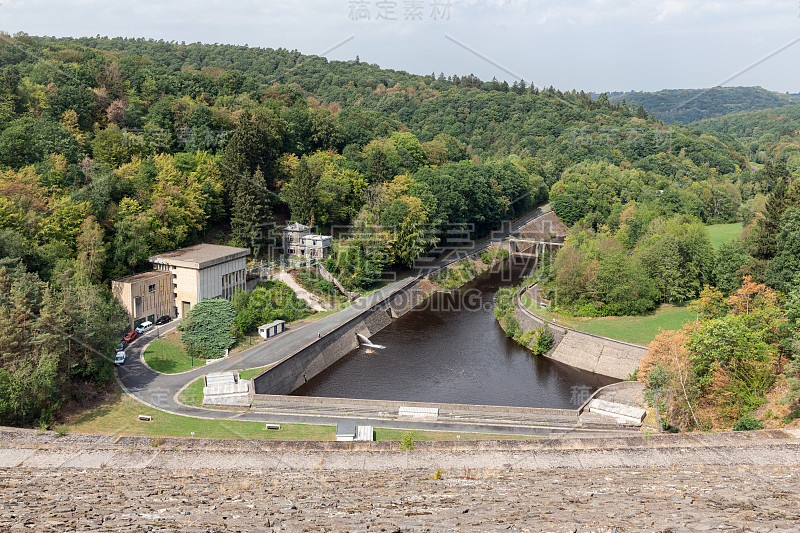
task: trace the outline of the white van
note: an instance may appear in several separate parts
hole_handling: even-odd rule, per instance
[[[149,321],[145,321],[135,328],[135,331],[139,334],[141,334],[152,329],[153,325],[153,323]]]
[[[114,363],[116,365],[120,365],[124,364],[126,358],[126,354],[125,351],[118,351],[115,356]]]

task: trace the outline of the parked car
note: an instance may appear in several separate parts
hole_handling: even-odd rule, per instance
[[[129,343],[133,341],[138,335],[138,334],[135,330],[131,330],[123,336],[123,341],[127,343]]]
[[[139,334],[145,333],[146,332],[153,328],[153,323],[149,321],[145,321],[135,328],[135,331]]]
[[[114,363],[116,365],[120,365],[124,364],[126,358],[126,354],[125,351],[117,351],[115,356]]]
[[[167,315],[163,315],[165,316],[162,316],[156,320],[155,325],[161,325],[169,323],[172,319],[173,318]]]
[[[123,340],[117,346],[115,350],[117,352],[124,351],[128,343],[127,342]]]

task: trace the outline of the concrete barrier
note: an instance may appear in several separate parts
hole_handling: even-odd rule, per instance
[[[430,402],[421,402],[390,400],[370,400],[366,399],[254,394],[252,406],[253,412],[271,412],[278,411],[305,412],[334,417],[340,417],[342,412],[348,413],[348,417],[353,418],[357,412],[359,417],[392,420],[407,419],[412,412],[435,414],[439,420],[457,419],[466,422],[470,419],[505,420],[500,423],[518,423],[565,425],[573,427],[577,424],[580,411],[576,409],[542,408]]]
[[[626,379],[638,369],[642,359],[648,351],[646,347],[577,330],[564,326],[552,324],[547,322],[524,306],[521,301],[521,295],[534,286],[524,288],[517,294],[516,301],[517,310],[541,325],[545,325],[552,330],[556,339],[560,339],[555,346],[546,356],[552,359],[579,369],[618,379]]]

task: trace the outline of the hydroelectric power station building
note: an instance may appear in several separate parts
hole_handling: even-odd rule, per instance
[[[203,299],[220,297],[230,299],[236,290],[244,290],[246,286],[246,256],[250,253],[250,249],[210,244],[200,244],[149,257],[154,270],[112,281],[112,292],[128,312],[132,328],[147,320],[153,322],[161,316],[167,315],[176,318],[184,318],[190,309]]]

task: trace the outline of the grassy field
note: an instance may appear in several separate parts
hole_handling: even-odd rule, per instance
[[[557,323],[578,330],[635,344],[646,345],[653,340],[660,330],[671,330],[680,329],[685,323],[694,319],[695,315],[686,307],[665,306],[660,308],[653,314],[645,316],[589,318],[565,317],[540,308],[527,296],[522,296],[523,305],[550,323],[554,317]]]
[[[182,372],[205,365],[205,360],[196,358],[192,359],[186,352],[180,339],[180,332],[173,329],[161,338],[154,341],[149,345],[144,354],[145,362],[152,368],[157,371],[168,374]]]
[[[710,236],[713,247],[718,250],[722,244],[729,242],[739,237],[743,229],[743,225],[740,221],[739,223],[725,224],[719,224],[706,226]]]
[[[194,431],[194,436],[200,438],[306,441],[335,440],[335,428],[331,426],[295,424],[281,424],[281,430],[266,430],[263,422],[200,419],[170,414],[147,406],[132,398],[117,388],[102,405],[72,416],[64,422],[70,433],[85,433],[163,437],[189,437]],[[438,440],[456,440],[456,434],[449,432],[416,431],[413,438],[419,441]],[[461,440],[527,439],[531,437],[461,433]],[[376,440],[399,441],[406,430],[376,429]],[[144,422],[137,419],[139,414],[152,416],[152,421]]]

